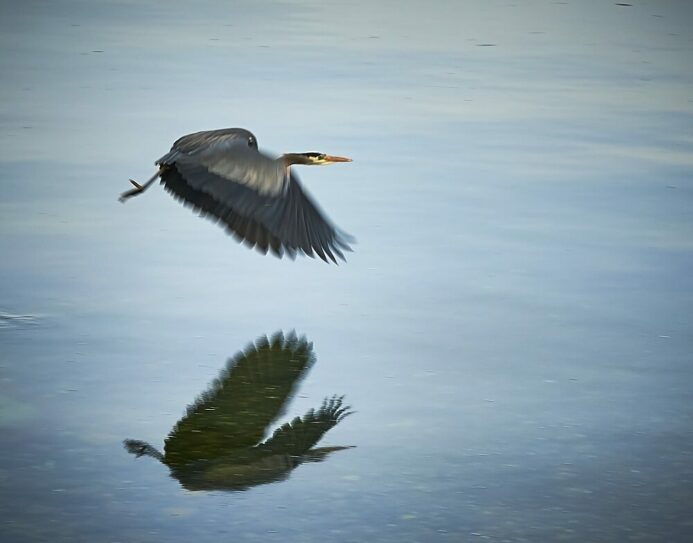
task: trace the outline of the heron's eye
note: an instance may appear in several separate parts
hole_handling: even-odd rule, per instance
[[[253,147],[255,145],[255,141],[252,137],[248,139],[248,145],[249,147]]]

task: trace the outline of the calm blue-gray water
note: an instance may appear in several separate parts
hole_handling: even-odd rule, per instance
[[[0,540],[3,542],[234,542],[693,541],[693,7],[686,1],[3,1],[0,5]],[[129,188],[128,178],[147,180],[156,161],[183,133],[233,126],[249,128],[268,152],[320,152],[352,157],[354,162],[324,168],[295,168],[304,185],[337,225],[358,239],[340,266],[265,256],[238,243],[156,186],[123,205],[117,194]],[[285,455],[281,469],[267,460],[258,474],[229,458],[250,458],[257,448],[195,464],[197,470],[170,452],[211,450],[225,420],[247,426],[286,391],[286,404],[264,434],[341,394],[354,412],[325,433],[305,459]],[[267,351],[262,364],[306,363],[291,395],[288,390],[252,393],[227,366],[254,359],[252,344],[283,331],[286,345]],[[168,437],[165,463],[154,454],[130,455],[124,439],[162,451]],[[257,407],[233,410],[240,396]]]

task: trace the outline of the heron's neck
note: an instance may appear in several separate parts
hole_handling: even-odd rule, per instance
[[[308,165],[312,163],[307,155],[299,153],[287,153],[282,156],[283,161],[287,168],[293,165]]]

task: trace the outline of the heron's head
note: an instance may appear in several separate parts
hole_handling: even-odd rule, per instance
[[[342,162],[351,162],[352,159],[344,157],[334,156],[316,152],[309,152],[305,153],[291,153],[282,155],[288,167],[295,164],[308,165],[324,165]]]

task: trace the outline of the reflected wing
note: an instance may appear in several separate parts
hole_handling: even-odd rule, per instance
[[[347,416],[351,414],[350,407],[342,404],[343,397],[336,396],[324,400],[322,406],[317,411],[311,410],[301,418],[297,417],[289,423],[285,424],[276,430],[270,438],[259,446],[260,449],[276,454],[283,454],[293,456],[302,456],[315,446],[325,433],[332,428]],[[313,459],[313,461],[319,461],[328,453],[334,450],[340,450],[341,448],[325,449],[327,452],[319,458]]]
[[[175,148],[157,162],[162,166],[161,181],[170,193],[197,209],[201,214],[222,222],[235,237],[266,254],[268,250],[281,257],[285,253],[292,258],[298,252],[336,262],[336,256],[344,260],[343,251],[349,250],[350,237],[334,227],[305,192],[294,175],[289,175],[282,161],[273,159],[242,143],[242,138],[234,137],[193,153],[186,153]]]
[[[262,439],[268,426],[280,416],[295,392],[296,386],[314,363],[312,345],[303,338],[297,338],[293,333],[285,337],[279,332],[269,340],[263,337],[230,360],[227,367],[205,392],[188,408],[185,416],[176,425],[165,442],[166,463],[172,466],[182,465],[199,460],[211,460],[234,449],[254,446]]]

